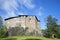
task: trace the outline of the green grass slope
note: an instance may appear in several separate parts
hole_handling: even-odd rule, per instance
[[[60,40],[60,39],[56,38],[48,38],[37,36],[10,36],[6,38],[0,38],[0,40]]]

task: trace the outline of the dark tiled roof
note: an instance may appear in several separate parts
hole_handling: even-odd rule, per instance
[[[34,15],[21,15],[17,16],[8,18],[5,19],[5,21],[10,19],[17,18],[23,16],[27,16],[25,17],[30,16],[35,16],[35,17],[37,20],[38,21],[40,22],[40,19],[39,21],[38,18]]]

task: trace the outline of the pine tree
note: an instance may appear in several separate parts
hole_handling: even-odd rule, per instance
[[[50,14],[47,18],[47,24],[46,22],[47,26],[46,24],[47,28],[47,32],[50,37],[54,38],[56,34],[55,30],[57,26],[57,19],[52,17]]]

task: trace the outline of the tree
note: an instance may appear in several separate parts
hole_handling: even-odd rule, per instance
[[[1,15],[0,18],[0,29],[3,25],[3,23]]]
[[[5,37],[4,33],[5,33],[4,27],[3,24],[2,17],[0,15],[0,38]]]
[[[59,38],[60,38],[60,25],[57,25],[56,29],[55,27],[56,37]]]
[[[2,28],[0,28],[0,38],[4,37],[4,29]]]
[[[47,28],[47,32],[49,36],[50,37],[54,38],[56,34],[56,31],[55,30],[57,26],[57,19],[52,17],[50,14],[47,18],[46,22],[47,26],[46,24]]]

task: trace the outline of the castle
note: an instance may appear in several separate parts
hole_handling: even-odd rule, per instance
[[[25,29],[27,26],[29,28],[29,32],[32,32],[33,30],[37,31],[34,33],[38,34],[36,33],[41,34],[41,31],[40,22],[37,18],[36,16],[30,15],[19,15],[19,16],[7,18],[5,20],[5,24],[8,30],[10,27],[17,27],[19,25]]]

